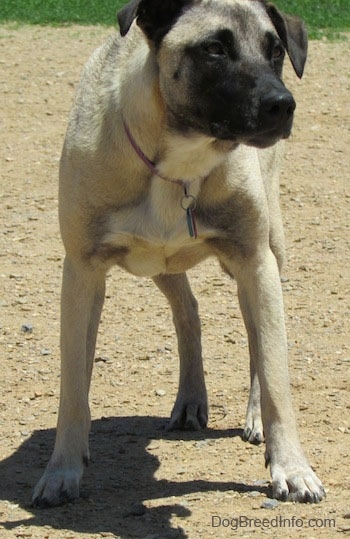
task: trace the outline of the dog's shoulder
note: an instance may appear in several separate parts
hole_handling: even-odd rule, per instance
[[[103,44],[96,48],[86,63],[83,70],[81,80],[81,86],[87,83],[94,83],[99,82],[105,85],[109,77],[115,78],[128,71],[134,57],[139,57],[144,50],[148,50],[148,46],[142,33],[134,24],[127,36],[122,37],[116,32],[107,37]]]

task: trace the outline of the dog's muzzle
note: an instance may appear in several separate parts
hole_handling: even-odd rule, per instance
[[[223,117],[222,112],[218,114],[216,119],[210,122],[210,131],[213,137],[223,140],[230,140],[259,147],[267,147],[282,139],[288,138],[291,132],[296,104],[292,95],[281,82],[270,84],[257,85],[258,90],[249,96],[239,95],[233,97],[231,105],[226,108],[227,114]]]

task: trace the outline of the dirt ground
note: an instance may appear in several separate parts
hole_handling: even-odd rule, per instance
[[[133,277],[116,268],[111,272],[98,342],[91,395],[92,426],[91,439],[92,460],[82,482],[81,500],[49,511],[30,508],[31,493],[48,460],[53,444],[59,393],[59,300],[63,252],[57,224],[57,169],[68,114],[82,66],[92,50],[112,31],[106,28],[74,27],[64,28],[19,28],[0,28],[0,64],[1,260],[0,335],[2,384],[0,403],[0,538],[66,539],[85,538],[205,538],[295,536],[303,538],[341,537],[350,532],[350,511],[349,286],[349,138],[350,115],[349,40],[340,43],[312,42],[305,77],[299,82],[288,67],[285,77],[298,102],[293,136],[289,139],[281,184],[288,253],[283,282],[293,395],[303,447],[326,487],[327,499],[316,506],[279,503],[270,509],[262,507],[269,497],[269,473],[264,467],[264,448],[246,444],[240,439],[249,386],[247,339],[238,308],[235,286],[211,260],[190,271],[191,282],[200,304],[206,375],[211,414],[208,429],[198,433],[167,433],[164,429],[176,395],[178,371],[177,346],[169,310],[163,297],[150,280]]]

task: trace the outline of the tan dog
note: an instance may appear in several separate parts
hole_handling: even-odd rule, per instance
[[[171,304],[178,340],[180,360],[179,392],[171,415],[170,428],[198,429],[207,425],[208,405],[202,364],[200,326],[197,308],[185,272],[209,256],[217,256],[224,270],[236,278],[241,308],[248,331],[252,381],[244,438],[254,443],[266,438],[266,460],[270,465],[274,495],[277,499],[316,502],[323,498],[324,489],[307,462],[298,440],[289,387],[286,338],[279,271],[284,257],[283,233],[278,198],[278,173],[282,149],[280,140],[289,137],[296,102],[281,80],[283,58],[286,50],[298,77],[302,77],[308,40],[301,20],[283,14],[263,0],[133,0],[119,13],[121,36],[114,36],[95,52],[86,66],[71,115],[60,166],[60,223],[66,254],[63,273],[61,339],[62,366],[61,395],[55,448],[49,464],[33,495],[33,503],[40,506],[55,505],[79,496],[79,482],[89,457],[88,438],[90,423],[88,396],[98,327],[104,299],[106,271],[116,263],[135,275],[152,277]]]

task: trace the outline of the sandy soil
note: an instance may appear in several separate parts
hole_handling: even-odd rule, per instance
[[[280,503],[270,509],[261,507],[269,495],[269,472],[264,469],[263,448],[245,444],[240,438],[248,393],[248,360],[247,341],[237,304],[235,286],[211,260],[190,272],[190,278],[200,304],[207,383],[211,413],[208,430],[198,433],[165,433],[164,427],[176,394],[178,370],[177,349],[170,313],[163,297],[149,280],[136,278],[116,268],[109,277],[107,297],[99,336],[91,397],[93,420],[91,438],[92,461],[82,481],[82,497],[76,503],[50,510],[35,510],[30,507],[31,490],[41,474],[52,449],[59,391],[59,298],[63,252],[57,224],[57,167],[69,110],[81,69],[89,54],[111,30],[107,29],[73,27],[64,29],[40,28],[0,29],[1,223],[1,310],[0,333],[2,384],[0,403],[0,538],[72,539],[77,538],[205,538],[291,536],[297,531],[300,538],[342,537],[350,528],[349,281],[349,182],[349,41],[334,44],[312,42],[305,78],[299,82],[287,69],[287,80],[298,102],[294,134],[289,141],[282,181],[282,197],[288,252],[284,289],[293,394],[302,442],[311,462],[324,482],[328,498],[317,506]],[[236,519],[240,519],[240,530],[234,531]]]

